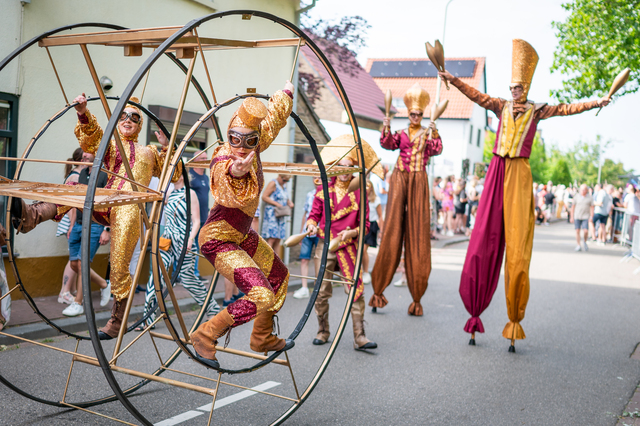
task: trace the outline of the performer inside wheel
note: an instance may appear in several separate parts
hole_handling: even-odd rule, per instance
[[[99,332],[100,340],[108,340],[117,336],[122,325],[122,320],[131,288],[132,278],[129,271],[129,266],[136,243],[140,237],[139,207],[135,203],[103,209],[93,209],[93,220],[111,228],[110,260],[111,264],[111,291],[115,299],[111,313],[111,318]],[[117,130],[132,172],[134,181],[144,186],[148,186],[152,176],[159,177],[162,171],[169,143],[165,135],[160,132],[154,132],[162,146],[160,151],[153,145],[143,146],[138,143],[138,138],[143,122],[141,111],[134,105],[128,104],[119,118]],[[47,220],[59,221],[72,207],[45,202],[37,202],[28,206],[22,199],[13,198],[11,208],[12,222],[18,233],[28,233],[40,223]],[[87,100],[84,93],[73,100],[79,119],[74,132],[83,151],[96,155],[103,135],[103,131],[96,118],[87,108]],[[126,176],[126,170],[116,142],[112,139],[103,160],[103,166],[109,171]],[[132,184],[111,174],[105,188],[127,191],[132,191]],[[182,173],[182,167],[179,163],[171,180],[176,181]],[[131,102],[139,103],[138,98],[132,97]]]
[[[390,130],[390,121],[388,117],[384,119],[384,127],[380,141],[383,148],[390,150],[401,150],[391,178],[385,218],[385,228],[376,261],[371,275],[374,292],[368,304],[375,309],[384,307],[388,302],[382,292],[390,284],[400,261],[404,241],[405,265],[408,287],[413,300],[408,310],[409,315],[423,316],[423,309],[420,301],[427,288],[431,269],[431,250],[430,227],[425,225],[430,223],[430,209],[428,175],[425,169],[431,156],[441,155],[442,143],[433,121],[427,129],[421,126],[422,117],[430,99],[428,92],[417,83],[404,94],[404,102],[408,110],[410,123],[409,128],[392,134]]]
[[[285,300],[288,286],[289,271],[265,240],[250,227],[259,204],[264,182],[260,153],[267,149],[285,125],[292,110],[294,86],[288,80],[283,91],[276,92],[270,99],[268,109],[258,98],[246,98],[230,120],[228,127],[228,142],[215,150],[210,164],[211,188],[215,203],[199,236],[201,251],[219,273],[236,285],[245,295],[228,306],[196,330],[190,337],[198,360],[209,367],[219,369],[219,363],[215,357],[217,340],[233,328],[255,319],[250,342],[251,349],[257,352],[284,351],[291,349],[295,342],[289,339],[281,339],[272,334],[274,316],[281,308]]]
[[[315,303],[315,310],[318,320],[318,333],[312,344],[319,345],[326,344],[330,335],[329,320],[329,300],[332,296],[332,282],[337,276],[331,273],[337,270],[346,278],[356,282],[356,291],[351,310],[354,338],[354,349],[363,351],[377,348],[377,344],[366,337],[364,326],[364,288],[361,269],[359,276],[354,277],[357,259],[357,245],[359,234],[361,213],[360,208],[362,194],[360,188],[349,193],[349,185],[353,177],[351,173],[332,178],[329,184],[329,205],[331,214],[330,239],[340,238],[340,242],[335,252],[328,252],[324,278]],[[318,235],[321,239],[325,238],[325,200],[322,188],[318,187],[306,225],[312,236]],[[342,135],[330,141],[320,154],[325,164],[329,164],[339,158],[344,150],[343,146],[354,145],[354,135]],[[376,161],[375,153],[365,140],[361,140],[365,157],[365,168],[377,163],[372,172],[383,176],[382,168]],[[353,150],[336,164],[342,166],[359,165],[357,153]],[[319,244],[315,253],[316,270],[320,270],[320,263],[323,247]],[[369,232],[369,205],[367,200],[366,204],[364,234]],[[344,291],[349,294],[350,286],[344,283]]]
[[[514,352],[513,340],[526,338],[520,323],[524,318],[529,295],[529,269],[532,251],[534,228],[534,203],[532,190],[533,182],[529,161],[538,122],[551,117],[577,114],[598,107],[605,106],[610,102],[607,97],[589,102],[550,106],[545,103],[533,103],[527,97],[538,60],[538,55],[534,48],[524,40],[514,39],[512,54],[512,80],[509,87],[512,95],[512,101],[491,97],[473,88],[446,71],[438,73],[441,77],[450,82],[472,101],[496,114],[499,122],[492,159],[488,171],[462,273],[459,292],[466,308],[471,315],[464,328],[467,333],[484,332],[484,328],[479,316],[488,306],[497,287],[506,243],[505,288],[509,320],[503,331],[503,337],[512,340],[510,352]],[[473,337],[471,344],[475,344]]]

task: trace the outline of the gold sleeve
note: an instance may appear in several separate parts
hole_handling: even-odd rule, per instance
[[[85,113],[86,118],[88,119],[88,123],[84,124],[79,121],[78,122],[74,130],[75,135],[79,142],[80,146],[84,152],[90,153],[95,155],[97,151],[103,135],[103,131],[96,118],[88,109]]]
[[[311,219],[307,220],[306,224],[307,226],[312,225],[316,227],[318,226],[318,225],[315,220]]]
[[[226,159],[215,163],[211,169],[211,190],[216,203],[229,208],[236,208],[243,209],[258,200],[260,192],[256,170],[257,159],[254,159],[254,165],[249,172],[239,179],[230,174],[230,168],[233,162],[233,159]]]
[[[168,148],[164,146],[159,152],[156,145],[148,145],[147,148],[153,153],[155,160],[155,165],[152,176],[156,177],[160,177],[166,159]],[[175,183],[180,177],[182,174],[182,163],[178,163],[173,175],[171,181]]]
[[[288,118],[292,110],[293,104],[293,99],[283,91],[278,91],[269,99],[268,112],[268,116],[260,123],[260,153],[267,149],[276,137],[281,129],[285,126]]]

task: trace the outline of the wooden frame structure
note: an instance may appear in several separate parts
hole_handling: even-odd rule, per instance
[[[155,333],[148,329],[122,348],[126,327],[120,330],[112,357],[106,356],[99,339],[90,298],[85,298],[84,303],[90,338],[96,356],[78,354],[79,340],[89,340],[55,328],[77,339],[76,350],[72,352],[34,341],[39,346],[68,353],[72,359],[62,401],[45,401],[34,397],[13,385],[0,374],[0,382],[27,397],[52,405],[75,408],[106,417],[86,408],[117,399],[141,424],[151,424],[132,404],[127,396],[151,380],[208,394],[215,398],[220,384],[241,387],[220,380],[223,373],[248,373],[271,363],[288,367],[294,384],[296,398],[264,393],[286,399],[294,403],[271,424],[281,424],[308,398],[325,371],[343,334],[355,294],[355,285],[350,291],[338,329],[325,357],[308,386],[299,392],[287,353],[283,359],[278,358],[280,352],[265,356],[224,348],[217,350],[256,360],[256,364],[240,370],[219,370],[217,379],[181,372],[169,367],[181,352],[192,355],[188,347],[191,332],[198,326],[204,315],[202,308],[190,329],[186,326],[171,284],[165,290],[172,302],[178,326],[174,325],[160,283],[172,283],[171,279],[159,255],[159,221],[167,188],[187,144],[202,123],[214,117],[215,112],[249,95],[242,95],[218,104],[203,53],[216,50],[295,46],[296,50],[292,73],[295,69],[300,47],[306,44],[327,69],[337,88],[351,122],[356,144],[349,150],[355,149],[361,164],[365,162],[355,117],[344,90],[330,63],[317,46],[295,25],[268,13],[248,10],[215,13],[193,20],[184,26],[137,29],[133,30],[105,24],[77,24],[56,29],[34,38],[18,48],[0,63],[0,71],[23,51],[36,44],[45,48],[66,103],[65,112],[71,108],[49,48],[76,45],[80,47],[106,115],[109,119],[93,165],[95,169],[100,169],[112,137],[122,157],[127,158],[116,129],[117,120],[134,91],[161,55],[168,55],[185,73],[185,80],[175,119],[174,130],[169,136],[169,147],[160,179],[159,192],[148,191],[136,182],[127,161],[123,162],[126,174],[120,178],[127,179],[133,191],[116,191],[96,188],[98,173],[92,173],[87,188],[66,188],[62,185],[20,181],[19,176],[33,146],[52,121],[48,120],[31,141],[19,162],[14,179],[0,181],[0,194],[67,205],[83,209],[83,233],[81,253],[84,259],[89,256],[89,238],[91,218],[94,209],[131,204],[140,206],[142,245],[152,244],[152,261],[159,315],[155,322],[164,321],[170,334]],[[154,49],[132,78],[112,110],[101,87],[88,47],[94,45],[123,47],[125,56],[141,56],[144,48]],[[294,38],[259,40],[234,40],[200,37],[197,29],[206,22],[241,14],[243,21],[256,17],[268,20],[288,29],[294,34]],[[67,402],[66,397],[74,362],[79,362],[100,367],[114,394],[102,399],[77,403]],[[290,163],[265,163],[265,172],[321,177],[325,199],[328,199],[328,177],[353,172],[365,173],[363,169],[333,165],[326,170],[319,154],[318,147],[299,117],[292,113],[292,117],[307,138],[317,161],[318,166]],[[153,374],[146,374],[117,365],[118,361],[127,350],[142,339],[145,334],[149,334],[162,366]],[[189,87],[196,89],[208,110],[177,145],[177,131]],[[303,316],[289,337],[295,339],[305,325],[324,275],[329,240],[325,240],[314,292]],[[160,378],[165,370],[215,381],[215,389],[198,387],[185,382]],[[202,58],[214,103],[210,104],[204,91],[193,77],[193,71],[198,55]],[[114,372],[132,375],[144,379],[141,383],[123,391],[114,376]],[[172,340],[178,347],[166,361],[160,355],[154,339]],[[10,292],[19,287],[35,307],[35,303],[21,285],[13,254],[13,237],[11,233],[8,245],[17,285]],[[110,30],[75,34],[57,34],[63,31],[80,27],[102,27]],[[365,232],[359,232],[355,277],[359,275]],[[82,280],[85,293],[90,294],[89,262],[82,262]],[[361,228],[365,224],[366,197],[361,197],[360,216]],[[325,206],[326,224],[325,233],[330,236],[330,214],[328,202]],[[142,259],[137,266],[133,283],[137,282],[142,266]],[[123,321],[126,325],[132,301],[130,297]],[[152,202],[151,212],[148,216],[143,207],[146,202]],[[212,296],[217,273],[208,292],[207,301]],[[220,129],[214,125],[219,141],[223,140]],[[189,65],[185,66],[177,59],[189,59]],[[365,191],[364,179],[360,179],[360,190]],[[203,166],[192,162],[189,167]],[[182,257],[187,250],[183,247]]]

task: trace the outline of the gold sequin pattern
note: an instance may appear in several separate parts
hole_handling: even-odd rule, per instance
[[[82,124],[79,120],[74,130],[75,135],[79,142],[80,146],[84,152],[90,153],[95,155],[97,151],[104,132],[97,121],[96,117],[87,110],[85,114],[89,121],[87,124]]]
[[[232,242],[238,244],[242,242],[245,237],[242,233],[234,228],[224,220],[210,222],[201,228],[199,238],[199,245],[202,246],[209,241],[214,240],[218,240]]]
[[[233,177],[229,171],[233,161],[231,158],[225,160],[217,161],[211,168],[211,191],[216,203],[229,208],[237,208],[241,210],[250,217],[253,217],[260,201],[260,187],[258,177],[258,166],[257,159],[254,159],[251,170],[244,176],[240,178]],[[227,156],[231,155],[231,150],[227,143],[214,151],[213,157]]]
[[[269,100],[268,113],[267,117],[261,122],[260,129],[260,153],[267,149],[276,137],[281,129],[286,125],[287,120],[291,113],[293,105],[293,99],[288,95],[282,91],[277,91]]]
[[[245,295],[242,299],[252,302],[256,305],[256,316],[266,311],[271,308],[271,310],[275,310],[274,305],[274,301],[275,297],[273,293],[269,288],[260,286],[253,286],[247,295]],[[282,285],[286,287],[284,283]]]
[[[278,312],[284,304],[288,289],[289,273],[287,270],[287,275],[283,282],[278,289],[277,293],[275,294],[273,306],[268,310]]]
[[[111,233],[111,242],[110,253],[111,271],[110,275],[111,287],[111,292],[118,301],[128,297],[132,282],[132,278],[129,271],[130,262],[136,245],[140,236],[140,213],[137,205],[125,205],[113,208],[110,215]]]
[[[244,250],[240,249],[236,250],[218,253],[215,259],[215,269],[226,278],[235,284],[234,275],[234,271],[238,268],[254,268],[259,269],[255,263]]]
[[[253,259],[267,277],[268,277],[273,265],[275,254],[273,250],[263,238],[259,236],[258,246],[254,255]]]

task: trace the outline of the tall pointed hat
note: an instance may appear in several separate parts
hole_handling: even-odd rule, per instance
[[[526,41],[519,39],[513,39],[512,62],[512,74],[511,85],[521,84],[523,88],[523,95],[520,102],[526,101],[531,84],[532,79],[539,59],[538,55],[534,48]]]

